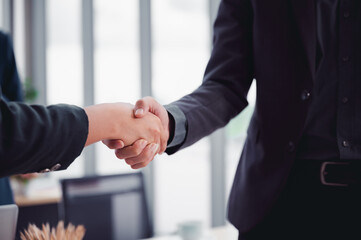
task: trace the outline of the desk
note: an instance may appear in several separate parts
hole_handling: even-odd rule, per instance
[[[238,238],[238,230],[231,225],[225,225],[227,226],[217,227],[209,230],[205,232],[209,232],[205,235],[210,237],[208,238],[204,238],[204,240],[237,240]],[[180,236],[174,235],[168,235],[170,236],[165,236],[150,238],[144,240],[181,240]]]
[[[41,197],[31,197],[19,196],[15,196],[15,203],[20,207],[24,207],[41,205],[48,204],[57,204],[61,201],[61,197],[59,196]]]

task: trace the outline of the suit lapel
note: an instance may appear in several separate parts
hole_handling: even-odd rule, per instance
[[[314,0],[292,0],[293,9],[296,20],[300,34],[301,39],[306,53],[309,66],[313,80],[315,80],[316,62],[315,64],[316,58],[316,16]]]

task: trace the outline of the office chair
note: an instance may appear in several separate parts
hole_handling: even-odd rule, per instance
[[[102,239],[125,240],[133,240],[144,238],[148,238],[152,236],[152,227],[150,221],[146,203],[143,176],[141,172],[137,173],[89,177],[74,179],[65,179],[61,181],[63,196],[63,200],[60,211],[63,215],[64,223],[71,223],[75,225],[83,224],[86,229],[85,240]]]

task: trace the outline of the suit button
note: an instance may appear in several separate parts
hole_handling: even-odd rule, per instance
[[[342,103],[344,103],[344,104],[348,102],[349,99],[347,97],[343,97],[342,99]]]
[[[304,90],[301,95],[301,99],[304,101],[308,100],[309,99],[311,95],[309,91],[308,90]]]
[[[350,57],[348,56],[343,56],[342,59],[343,62],[348,62],[350,59]]]
[[[295,145],[291,140],[288,144],[287,149],[288,152],[294,152],[295,150]]]
[[[347,148],[351,145],[350,144],[349,142],[344,140],[342,143],[342,146],[346,148]]]

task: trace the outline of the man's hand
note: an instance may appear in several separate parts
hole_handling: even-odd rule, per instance
[[[130,146],[122,148],[122,144],[120,140],[103,141],[103,143],[111,149],[116,149],[115,153],[118,159],[125,159],[126,163],[130,165],[134,169],[141,168],[147,166],[153,159],[156,153],[160,154],[164,152],[167,146],[169,135],[169,119],[168,114],[165,108],[151,97],[145,97],[145,98],[138,100],[134,108],[134,116],[137,118],[144,118],[147,114],[151,113],[157,116],[160,120],[163,127],[163,133],[161,134],[160,145],[159,149],[153,144],[148,144],[143,140],[139,140]],[[115,147],[119,145],[119,148]]]
[[[164,152],[166,150],[167,144],[169,137],[169,118],[166,109],[153,98],[151,97],[145,97],[145,98],[138,100],[134,108],[134,114],[136,118],[143,118],[149,112],[153,114],[159,118],[165,132],[161,135],[165,137],[161,140],[161,145],[159,151],[160,154]]]

